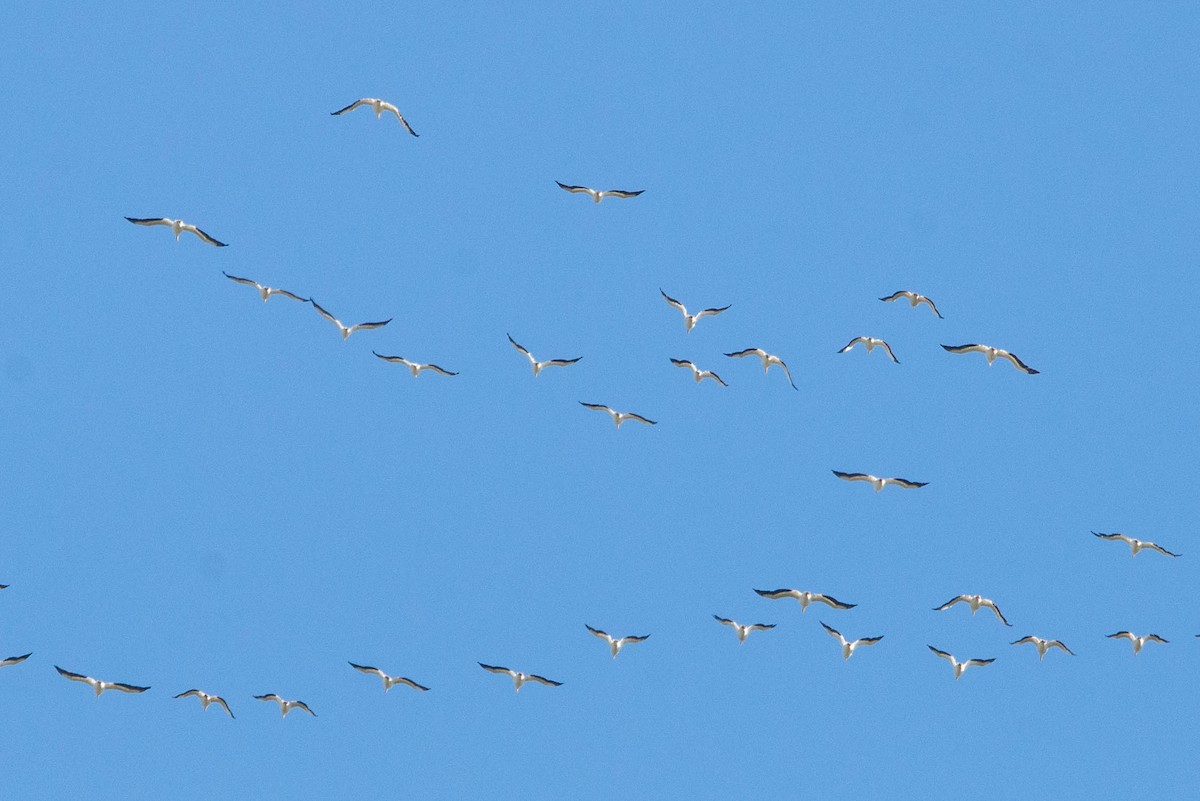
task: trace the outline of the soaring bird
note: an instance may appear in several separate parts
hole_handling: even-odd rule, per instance
[[[141,693],[151,688],[122,683],[102,681],[87,676],[66,671],[56,665],[55,669],[59,674],[68,679],[88,684],[94,691],[97,697],[107,690],[116,690],[127,693]]]
[[[875,644],[884,638],[882,636],[863,638],[851,641],[847,641],[845,637],[837,630],[821,622],[822,626],[829,634],[840,642],[844,660],[848,660],[858,646]]]
[[[379,322],[370,322],[362,323],[347,327],[331,314],[313,300],[310,299],[312,306],[326,319],[335,324],[338,327],[344,342],[354,331],[375,329],[383,327],[390,323],[392,318]]]
[[[392,363],[398,363],[407,366],[414,378],[418,377],[421,372],[425,370],[429,370],[447,376],[455,376],[459,373],[449,371],[435,364],[425,364],[413,362],[399,356],[387,356],[371,351],[381,360]]]
[[[738,637],[740,643],[744,643],[748,635],[751,631],[758,630],[766,631],[774,628],[777,624],[762,624],[760,623],[744,625],[732,620],[715,615],[712,616],[719,622],[734,629]]]
[[[1132,643],[1134,655],[1138,654],[1146,643],[1151,641],[1160,643],[1167,644],[1167,640],[1156,634],[1150,634],[1139,636],[1135,635],[1128,631],[1123,630],[1113,634],[1107,635],[1107,638],[1122,639],[1127,639]]]
[[[382,113],[386,111],[394,114],[407,131],[415,137],[419,136],[401,114],[395,105],[377,98],[362,98],[337,111],[331,113],[331,115],[341,115],[364,105],[369,106],[376,113],[377,119],[381,118]]]
[[[900,298],[903,297],[909,300],[911,306],[915,308],[918,304],[923,303],[927,304],[939,318],[944,318],[937,309],[933,301],[929,298],[918,293],[903,290],[896,292],[889,296],[880,298],[881,301],[888,302],[895,301]]]
[[[286,700],[274,693],[270,694],[253,696],[256,700],[276,702],[279,706],[282,718],[286,718],[287,714],[294,709],[301,709],[306,712],[315,717],[316,715],[303,701],[295,700]]]
[[[1106,534],[1092,531],[1093,535],[1099,538],[1110,540],[1118,540],[1127,543],[1131,548],[1131,555],[1135,556],[1142,550],[1148,550],[1155,551],[1170,557],[1179,557],[1181,554],[1171,552],[1152,542],[1144,541],[1118,533]]]
[[[136,218],[124,217],[132,223],[147,226],[167,226],[171,228],[178,242],[181,232],[192,232],[203,241],[211,245],[219,247],[227,247],[226,243],[220,242],[202,230],[179,219],[163,218]]]
[[[913,489],[926,486],[928,482],[915,482],[903,478],[893,477],[880,478],[870,474],[860,473],[849,473],[832,470],[835,476],[848,481],[864,481],[870,483],[878,493],[886,486],[891,485],[909,489]]]
[[[216,704],[221,707],[228,713],[231,718],[235,718],[224,698],[206,693],[197,689],[191,689],[173,697],[177,699],[195,695],[200,701],[204,711],[212,704]]]
[[[727,357],[742,358],[749,356],[756,356],[760,358],[763,368],[765,374],[772,365],[778,365],[782,367],[789,382],[794,390],[798,390],[791,377],[789,368],[783,360],[778,357],[768,353],[760,348],[750,348],[739,351],[725,354]]]
[[[579,402],[582,406],[592,410],[606,412],[612,417],[618,430],[624,421],[631,419],[649,425],[656,425],[656,422],[635,413],[623,412],[618,412],[605,405]]]
[[[637,636],[629,635],[619,638],[615,638],[603,631],[597,629],[585,624],[586,629],[597,637],[606,641],[609,645],[611,653],[613,659],[615,659],[622,648],[626,645],[632,643],[637,643],[645,641],[651,635]]]
[[[403,684],[421,691],[429,691],[428,687],[423,686],[408,678],[400,676],[391,676],[376,667],[359,665],[352,662],[347,662],[353,668],[365,674],[378,676],[382,680],[385,692],[389,691],[392,687],[398,684]]]
[[[809,604],[816,602],[824,603],[834,609],[845,610],[854,608],[857,604],[849,604],[841,602],[831,596],[825,594],[793,589],[759,590],[753,589],[757,594],[765,598],[772,599],[795,598],[800,604],[803,613]]]
[[[1039,655],[1039,660],[1043,659],[1048,650],[1055,647],[1059,648],[1069,654],[1075,655],[1062,641],[1055,639],[1044,639],[1033,635],[1029,635],[1012,642],[1012,645],[1028,643],[1033,644],[1036,648]]]
[[[987,659],[969,659],[963,662],[959,662],[953,655],[947,652],[939,650],[931,645],[926,646],[938,656],[949,661],[953,668],[956,681],[968,667],[975,666],[985,666],[995,661],[995,658]]]
[[[632,198],[642,194],[645,190],[630,191],[622,190],[607,190],[599,191],[583,186],[567,185],[560,182],[556,181],[559,187],[569,192],[576,193],[585,193],[591,196],[597,205],[604,197]]]
[[[678,310],[683,316],[685,324],[685,333],[689,333],[695,325],[698,320],[708,316],[713,316],[722,313],[731,307],[731,305],[715,308],[706,308],[695,314],[690,314],[685,306],[679,301],[669,296],[660,288],[660,293],[669,304]]]
[[[29,658],[33,654],[31,652],[24,655],[9,657],[0,661],[0,667],[4,667],[18,664]]]
[[[281,295],[302,302],[308,302],[310,299],[301,297],[287,290],[265,286],[251,279],[231,275],[222,271],[223,274],[232,281],[254,287],[259,292],[261,299],[265,302],[273,295]]]
[[[983,353],[987,358],[990,367],[997,358],[1007,359],[1019,370],[1031,376],[1040,372],[1028,366],[1015,355],[1006,350],[979,344],[968,344],[956,346],[943,345],[942,346],[946,351],[959,354],[974,352]]]
[[[687,368],[691,370],[693,374],[695,382],[698,383],[706,378],[711,379],[725,387],[729,386],[716,373],[708,370],[702,370],[689,360],[685,360],[670,358],[671,363],[680,368]]]
[[[541,371],[547,367],[554,366],[564,367],[577,363],[583,357],[579,357],[572,359],[552,359],[539,361],[525,348],[512,339],[511,335],[506,335],[508,339],[515,349],[526,356],[530,361],[535,379]]]
[[[876,347],[881,347],[895,363],[899,364],[899,360],[895,356],[888,343],[881,339],[864,336],[860,336],[853,339],[845,346],[836,353],[844,353],[852,349],[857,343],[864,343],[868,354]]]
[[[483,663],[478,663],[480,667],[488,671],[495,673],[508,675],[513,681],[515,686],[515,692],[519,692],[522,685],[528,682],[537,682],[545,685],[554,687],[561,686],[563,682],[557,682],[535,674],[527,674],[504,667],[487,665]]]
[[[938,607],[934,608],[934,611],[943,611],[960,602],[967,603],[969,606],[973,615],[982,607],[986,607],[991,609],[999,620],[1007,626],[1012,626],[1003,615],[996,604],[991,600],[978,595],[967,595],[966,594],[956,596]]]

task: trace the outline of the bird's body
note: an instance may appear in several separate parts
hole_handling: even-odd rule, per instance
[[[1171,557],[1178,557],[1182,554],[1171,552],[1160,546],[1152,542],[1140,540],[1120,533],[1104,534],[1105,533],[1092,532],[1094,536],[1107,540],[1122,541],[1128,544],[1131,549],[1131,556],[1136,556],[1141,550],[1151,550],[1165,555]]]
[[[682,314],[685,324],[685,333],[689,333],[695,325],[698,320],[708,316],[713,316],[721,313],[732,307],[728,305],[723,307],[707,308],[695,314],[690,314],[685,306],[679,301],[669,296],[660,288],[660,293],[667,302]]]
[[[637,636],[628,635],[620,638],[615,638],[603,631],[597,629],[585,624],[586,629],[597,637],[606,641],[609,645],[611,653],[613,659],[615,659],[622,648],[626,645],[632,643],[637,643],[645,641],[651,635]]]
[[[864,336],[860,336],[853,339],[845,346],[836,353],[844,353],[850,350],[857,344],[861,343],[865,345],[868,354],[877,347],[882,348],[895,363],[899,364],[899,361],[894,354],[888,343],[881,339]]]
[[[511,335],[507,335],[508,339],[515,349],[526,356],[529,360],[531,364],[535,379],[545,367],[555,366],[564,367],[577,363],[583,357],[579,357],[572,359],[552,359],[539,361],[525,348],[512,339]]]
[[[1055,639],[1044,639],[1033,635],[1029,635],[1012,642],[1011,645],[1029,643],[1034,645],[1039,655],[1039,660],[1042,660],[1049,649],[1056,647],[1071,655],[1075,655],[1062,641]]]
[[[362,323],[347,327],[331,314],[313,300],[309,301],[322,317],[337,325],[344,342],[354,332],[360,330],[368,330],[380,328],[391,322],[391,317],[387,320],[379,322],[372,322]]]
[[[880,298],[881,301],[888,302],[895,301],[900,298],[903,297],[909,300],[911,306],[915,308],[918,304],[923,303],[927,304],[939,318],[943,318],[933,301],[925,296],[915,292],[902,290],[896,292],[889,296]]]
[[[631,419],[649,425],[656,425],[656,422],[635,413],[622,412],[618,412],[605,405],[579,402],[582,406],[595,411],[603,411],[608,413],[612,418],[618,430],[623,422]]]
[[[844,660],[848,660],[855,650],[859,647],[865,645],[872,645],[883,639],[883,636],[865,638],[849,641],[837,630],[821,622],[821,624],[828,634],[836,639],[840,642]]]
[[[399,356],[386,356],[372,351],[378,358],[386,362],[402,364],[408,368],[415,379],[422,371],[429,370],[447,376],[455,376],[459,373],[449,371],[435,364],[425,364],[413,362]]]
[[[67,671],[55,665],[56,671],[62,676],[70,680],[84,683],[89,685],[97,697],[107,690],[115,690],[127,693],[143,693],[151,687],[137,686],[123,683],[102,681],[91,677]]]
[[[487,665],[483,663],[478,663],[480,667],[490,672],[507,675],[513,680],[515,688],[515,692],[519,693],[520,688],[527,682],[535,682],[554,687],[561,686],[563,682],[557,682],[535,674],[527,674],[504,667]]]
[[[559,187],[569,192],[576,193],[585,193],[592,197],[595,203],[599,204],[603,198],[607,197],[628,198],[632,198],[642,194],[644,190],[631,191],[623,190],[607,190],[599,191],[588,187],[573,185],[567,185],[560,182],[556,181]]]
[[[693,374],[695,383],[698,383],[707,378],[712,380],[724,387],[729,386],[716,373],[708,370],[701,370],[692,361],[670,358],[671,363],[680,368],[687,368],[691,370]]]
[[[1003,615],[996,604],[991,600],[978,595],[968,595],[964,594],[955,597],[938,607],[934,608],[934,611],[943,611],[960,602],[968,604],[973,615],[982,607],[986,607],[992,610],[998,619],[1007,626],[1012,626]]]
[[[799,602],[803,613],[811,603],[817,602],[826,604],[834,609],[845,610],[854,608],[857,604],[849,604],[841,602],[831,596],[825,594],[793,589],[760,590],[755,588],[754,592],[765,598],[772,599],[794,598]]]
[[[948,352],[961,354],[975,352],[983,353],[986,357],[990,367],[997,358],[1008,360],[1019,370],[1031,376],[1040,372],[1028,366],[1014,354],[1006,350],[982,344],[967,344],[955,346],[943,345],[941,346]]]
[[[251,279],[231,275],[222,271],[227,278],[238,283],[254,287],[260,295],[261,299],[265,302],[273,295],[281,295],[302,302],[309,302],[309,299],[301,297],[289,291],[277,288],[265,286]]]
[[[31,656],[32,652],[23,655],[10,657],[0,660],[0,667],[5,667],[17,664],[23,662]]]
[[[362,98],[337,111],[331,113],[331,115],[341,115],[362,106],[368,106],[376,113],[377,119],[381,119],[382,113],[386,111],[395,115],[408,132],[415,137],[419,136],[401,114],[395,105],[377,98]]]
[[[300,709],[315,717],[316,715],[303,701],[295,700],[286,700],[276,694],[257,695],[253,696],[256,700],[276,702],[279,706],[282,718],[286,718],[287,714],[294,709]]]
[[[365,674],[378,676],[382,680],[385,692],[389,691],[394,686],[398,684],[402,684],[421,691],[428,691],[429,688],[419,684],[411,679],[400,676],[391,676],[376,667],[359,665],[349,661],[350,666],[359,671]]]
[[[730,619],[723,618],[714,614],[713,617],[719,622],[734,629],[736,633],[740,643],[744,643],[748,635],[751,631],[758,630],[766,631],[774,628],[777,624],[764,624],[758,623],[754,624],[744,625]]]
[[[178,241],[182,232],[189,232],[194,234],[203,241],[211,245],[219,247],[227,247],[226,243],[220,242],[194,225],[189,224],[180,219],[164,218],[136,218],[124,217],[132,223],[147,226],[169,226]]]
[[[216,704],[225,710],[230,717],[235,718],[224,698],[206,693],[197,689],[190,689],[173,697],[177,699],[192,696],[196,696],[200,701],[204,711],[212,704]]]
[[[1115,639],[1127,639],[1132,643],[1133,651],[1135,655],[1139,653],[1147,642],[1155,642],[1165,644],[1170,642],[1156,634],[1150,634],[1138,636],[1128,631],[1123,630],[1106,636]]]
[[[727,357],[742,358],[749,356],[757,356],[761,361],[765,375],[772,365],[779,365],[784,370],[789,383],[794,390],[798,390],[791,377],[789,368],[783,360],[776,356],[768,353],[760,348],[750,348],[739,351],[725,354]]]
[[[835,476],[847,481],[862,481],[870,483],[876,492],[880,492],[885,486],[892,485],[908,489],[914,489],[926,486],[928,482],[915,482],[903,478],[893,477],[882,478],[870,474],[860,473],[850,473],[832,470]]]
[[[995,658],[985,659],[970,659],[960,662],[951,654],[928,645],[927,647],[938,656],[950,662],[954,671],[955,679],[958,680],[968,667],[975,666],[985,666],[995,661]]]

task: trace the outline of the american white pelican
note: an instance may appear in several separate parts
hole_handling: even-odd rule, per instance
[[[202,709],[206,710],[211,704],[215,704],[223,708],[231,718],[235,718],[226,701],[222,697],[206,693],[197,689],[190,689],[173,697],[177,699],[192,696],[198,697],[202,705]]]
[[[567,185],[560,182],[556,181],[559,187],[569,192],[578,193],[585,193],[591,196],[597,205],[605,197],[632,198],[642,194],[645,190],[630,191],[620,190],[610,190],[598,191],[587,187],[581,186]]]
[[[1069,654],[1075,655],[1062,641],[1055,639],[1044,639],[1033,635],[1029,635],[1012,642],[1012,645],[1028,643],[1033,644],[1036,648],[1039,655],[1039,660],[1043,659],[1048,650],[1055,647],[1059,648]]]
[[[381,119],[382,113],[386,111],[394,114],[407,131],[415,137],[419,136],[401,114],[395,105],[377,98],[362,98],[337,111],[330,113],[334,116],[343,114],[365,105],[370,107],[376,114],[377,119]]]
[[[755,630],[761,630],[765,631],[775,628],[777,624],[755,624],[743,625],[733,620],[724,618],[714,614],[713,617],[719,622],[734,629],[738,637],[740,643],[744,643],[749,633]]]
[[[949,661],[953,668],[956,681],[968,667],[975,666],[985,666],[995,661],[995,658],[987,659],[969,659],[961,663],[951,654],[928,645],[926,646],[938,656]]]
[[[29,658],[33,654],[31,652],[24,655],[9,657],[1,661],[0,662],[0,667],[4,667],[18,664]]]
[[[103,681],[64,670],[56,665],[55,669],[59,674],[68,679],[88,684],[94,690],[96,697],[108,690],[116,690],[127,693],[141,693],[151,688],[121,683]]]
[[[716,373],[708,370],[702,370],[689,360],[685,360],[670,358],[671,363],[680,368],[687,368],[691,370],[693,374],[695,382],[698,383],[706,378],[712,379],[724,387],[728,386],[726,382],[719,377]]]
[[[798,390],[790,375],[790,371],[784,361],[778,357],[768,353],[760,348],[749,348],[740,351],[723,354],[728,357],[741,358],[749,356],[756,356],[760,358],[765,373],[767,373],[771,365],[778,365],[782,367],[789,382],[794,390]]]
[[[856,344],[861,343],[865,345],[868,355],[875,347],[881,347],[895,363],[899,364],[899,360],[895,356],[888,343],[881,339],[864,336],[860,336],[853,339],[845,346],[836,353],[844,353],[852,349]]]
[[[557,682],[535,674],[527,674],[504,667],[487,665],[483,663],[478,663],[480,667],[488,671],[495,673],[508,675],[513,681],[515,686],[515,692],[519,692],[522,685],[528,682],[537,682],[545,685],[554,687],[561,686],[562,682]]]
[[[632,643],[637,643],[645,641],[651,635],[637,636],[629,635],[619,638],[614,638],[606,632],[597,629],[585,624],[586,629],[597,637],[606,640],[609,645],[611,653],[613,659],[615,659],[622,648],[626,645]]]
[[[381,328],[391,322],[391,318],[381,322],[372,322],[362,323],[347,327],[313,300],[310,299],[311,304],[323,317],[336,325],[340,331],[344,341],[354,332],[360,330],[367,330]]]
[[[178,242],[181,233],[187,231],[195,234],[203,241],[211,245],[219,247],[227,247],[226,243],[220,242],[197,227],[178,219],[164,218],[136,218],[124,217],[132,223],[147,226],[167,226],[171,228]]]
[[[854,608],[857,604],[849,604],[841,602],[831,596],[825,594],[793,589],[760,590],[754,589],[757,594],[765,598],[772,599],[795,598],[800,604],[803,613],[809,604],[816,602],[823,603],[835,609],[844,610]]]
[[[832,470],[835,476],[848,481],[864,481],[870,483],[878,493],[886,486],[893,485],[904,488],[913,489],[926,486],[929,482],[915,482],[903,478],[893,477],[880,478],[870,474],[860,473],[849,473]]]
[[[425,364],[413,362],[399,356],[386,356],[372,351],[378,358],[386,362],[402,364],[407,366],[414,378],[418,377],[421,372],[425,370],[429,370],[447,376],[455,376],[459,373],[446,370],[435,364]]]
[[[1120,631],[1114,634],[1106,635],[1107,638],[1128,639],[1132,644],[1135,656],[1143,648],[1146,643],[1151,641],[1166,644],[1169,642],[1155,633],[1137,636],[1128,631]]]
[[[923,303],[927,304],[939,318],[944,318],[937,309],[933,301],[929,298],[921,294],[909,291],[898,291],[889,296],[880,298],[881,301],[888,302],[894,301],[902,297],[907,298],[910,302],[911,306],[915,308],[918,304]]]
[[[278,704],[281,712],[281,717],[286,718],[287,714],[294,709],[301,709],[315,717],[316,715],[304,702],[297,700],[285,700],[278,695],[273,693],[271,694],[253,696],[256,700],[267,701],[273,701]]]
[[[609,414],[613,419],[618,430],[624,421],[631,419],[649,425],[656,425],[657,423],[642,416],[634,413],[622,412],[618,412],[605,405],[578,402],[583,406],[589,409],[597,411],[603,411]]]
[[[564,367],[577,363],[583,357],[579,357],[572,359],[554,359],[539,361],[525,348],[512,339],[511,335],[506,335],[513,347],[528,358],[532,366],[535,379],[541,371],[547,367],[554,366]]]
[[[851,641],[847,641],[845,637],[837,630],[821,622],[822,626],[829,634],[840,642],[844,660],[848,660],[857,647],[865,645],[872,645],[883,639],[883,636],[863,638]]]
[[[1135,556],[1142,550],[1148,550],[1155,551],[1170,557],[1179,557],[1181,554],[1171,552],[1152,542],[1144,541],[1118,533],[1108,534],[1098,533],[1093,531],[1092,533],[1099,538],[1110,540],[1119,540],[1127,543],[1131,548],[1131,555]]]
[[[234,276],[222,271],[223,275],[235,282],[256,288],[259,293],[262,300],[266,302],[270,296],[278,294],[302,302],[308,302],[310,299],[301,297],[289,291],[262,285],[251,279]]]
[[[685,306],[679,301],[669,296],[660,288],[660,293],[670,305],[679,310],[683,317],[685,324],[685,333],[690,333],[697,321],[707,316],[713,316],[722,313],[732,306],[731,305],[715,308],[706,308],[695,314],[690,314]]]
[[[420,691],[429,691],[428,687],[423,686],[408,678],[400,676],[391,676],[376,667],[358,665],[352,662],[347,662],[353,668],[365,674],[378,676],[382,680],[385,692],[389,691],[392,687],[398,684],[406,685]]]
[[[947,351],[960,354],[974,352],[984,353],[987,358],[990,367],[997,358],[1007,359],[1019,370],[1031,376],[1040,372],[1028,366],[1015,355],[1005,350],[981,344],[968,344],[956,346],[943,345],[941,346]]]
[[[932,611],[943,611],[960,602],[967,603],[969,606],[973,615],[982,607],[986,607],[992,610],[998,619],[1007,626],[1012,626],[1003,615],[996,604],[991,600],[978,595],[967,595],[966,594],[956,596]]]

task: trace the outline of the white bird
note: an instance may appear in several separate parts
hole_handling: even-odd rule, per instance
[[[953,668],[956,680],[960,678],[962,674],[968,667],[975,666],[985,666],[995,661],[995,658],[987,659],[969,659],[961,663],[951,654],[928,645],[926,646],[938,656],[949,661]]]
[[[969,595],[963,594],[955,597],[938,607],[932,611],[943,611],[958,603],[963,602],[968,604],[973,615],[982,607],[986,607],[992,610],[999,620],[1007,626],[1012,626],[1003,615],[996,604],[991,600],[978,595]]]
[[[576,193],[585,193],[591,196],[597,205],[604,197],[632,198],[642,194],[645,190],[630,191],[620,190],[610,190],[598,191],[587,187],[581,186],[567,185],[560,182],[556,181],[559,187],[569,192]]]
[[[24,655],[9,657],[1,661],[0,662],[0,667],[4,667],[18,664],[29,658],[33,654],[31,652]]]
[[[735,621],[718,616],[714,614],[713,617],[721,623],[734,629],[738,637],[740,643],[744,643],[749,633],[755,630],[761,630],[765,631],[775,628],[776,624],[757,624],[743,625]]]
[[[480,667],[493,673],[506,674],[513,680],[515,687],[515,692],[519,692],[522,685],[531,681],[554,687],[561,686],[562,682],[557,682],[535,674],[527,674],[504,667],[487,665],[483,663],[478,663]]]
[[[926,486],[929,482],[915,482],[903,478],[893,477],[880,478],[870,474],[860,473],[849,473],[832,470],[835,476],[848,481],[863,481],[871,483],[877,493],[886,486],[893,485],[904,488],[913,489]]]
[[[262,285],[255,281],[250,279],[231,275],[222,271],[225,276],[231,280],[241,284],[251,286],[257,289],[262,300],[266,302],[270,296],[278,294],[302,302],[309,302],[309,299],[301,297],[289,291]]]
[[[798,390],[791,377],[789,368],[783,360],[778,357],[768,353],[760,348],[750,348],[739,351],[725,354],[728,357],[741,358],[749,356],[756,356],[760,358],[765,373],[767,373],[771,365],[780,365],[784,370],[788,380],[794,390]]]
[[[852,349],[856,344],[861,343],[865,344],[868,355],[875,347],[881,347],[895,363],[899,364],[899,360],[895,356],[888,343],[881,339],[864,336],[860,336],[853,339],[845,346],[836,353],[844,353]]]
[[[526,356],[529,360],[532,366],[535,379],[541,371],[547,367],[554,366],[564,367],[577,363],[583,357],[579,357],[572,359],[552,359],[541,361],[538,360],[525,348],[512,339],[511,335],[506,335],[508,339],[515,349]]]
[[[597,629],[585,624],[586,629],[595,636],[608,642],[613,660],[615,659],[622,648],[626,645],[632,643],[637,643],[645,641],[651,635],[637,636],[629,635],[619,638],[614,638],[606,632]]]
[[[132,223],[147,226],[167,226],[171,228],[178,242],[181,233],[187,231],[195,234],[203,241],[211,245],[225,248],[227,244],[219,241],[194,225],[188,224],[179,219],[163,218],[136,218],[124,217]]]
[[[793,589],[760,590],[754,589],[757,594],[765,598],[771,599],[794,598],[800,603],[803,613],[809,604],[816,602],[823,603],[835,609],[844,610],[854,608],[856,604],[843,603],[832,597],[825,594]]]
[[[1118,540],[1126,542],[1131,548],[1131,555],[1135,556],[1142,550],[1149,550],[1158,552],[1171,557],[1179,557],[1181,554],[1171,552],[1152,542],[1144,541],[1118,533],[1108,534],[1098,533],[1093,531],[1092,533],[1099,538],[1110,540]]]
[[[1019,370],[1031,376],[1040,372],[1028,366],[1015,355],[1005,350],[981,344],[968,344],[956,346],[943,345],[941,346],[947,351],[960,354],[974,352],[984,353],[987,358],[990,367],[997,358],[1007,359]]]
[[[821,624],[826,631],[840,642],[844,660],[848,660],[857,647],[865,645],[872,645],[883,639],[883,636],[862,638],[852,641],[847,641],[845,637],[837,630],[821,622]]]
[[[408,678],[400,676],[391,676],[376,667],[358,665],[352,662],[347,662],[353,668],[365,674],[376,675],[382,680],[385,692],[389,691],[392,687],[398,684],[403,684],[421,691],[428,691],[429,688],[419,684]]]
[[[706,378],[712,379],[724,387],[728,386],[726,382],[719,377],[716,373],[708,370],[702,370],[689,360],[685,360],[670,358],[671,363],[680,368],[688,368],[692,371],[696,384]]]
[[[103,681],[64,670],[56,665],[55,669],[59,674],[68,679],[88,684],[94,690],[96,697],[108,690],[116,690],[127,693],[141,693],[151,688],[121,683]]]
[[[911,306],[915,308],[918,304],[923,303],[927,304],[939,318],[944,318],[937,309],[933,301],[929,298],[921,294],[909,291],[898,291],[889,296],[880,298],[881,301],[888,302],[894,301],[902,297],[907,298],[910,302]]]
[[[1128,631],[1121,631],[1113,634],[1107,635],[1107,638],[1128,639],[1132,644],[1135,656],[1143,648],[1146,643],[1151,641],[1166,644],[1169,642],[1156,634],[1150,634],[1137,636]]]
[[[360,330],[369,330],[383,327],[390,323],[392,318],[381,322],[372,322],[362,323],[347,327],[313,300],[310,299],[311,304],[322,316],[336,325],[340,331],[344,341],[354,332]]]
[[[660,292],[669,304],[679,310],[683,317],[685,324],[685,333],[690,333],[697,321],[707,316],[713,316],[722,313],[731,307],[731,305],[717,308],[706,308],[695,314],[690,314],[685,306],[679,301],[669,296],[660,288]]]
[[[273,701],[278,704],[281,712],[281,717],[286,718],[287,714],[294,709],[301,709],[315,717],[316,715],[304,702],[297,700],[285,700],[278,695],[273,694],[259,695],[252,696],[257,700],[266,701]]]
[[[190,689],[173,697],[177,699],[192,696],[197,697],[200,701],[204,711],[212,704],[216,704],[221,707],[228,713],[231,718],[235,718],[226,701],[222,697],[206,693],[197,689]]]
[[[607,412],[613,419],[618,430],[624,421],[632,419],[645,424],[652,425],[656,425],[657,423],[642,416],[634,413],[622,412],[618,412],[605,405],[578,402],[583,406],[589,409]]]
[[[401,114],[395,105],[377,98],[362,98],[337,111],[330,113],[334,116],[343,114],[365,105],[370,107],[376,113],[377,119],[381,119],[382,113],[386,111],[394,114],[400,122],[414,137],[419,136]]]
[[[446,370],[435,364],[426,364],[416,363],[399,356],[387,356],[371,351],[381,360],[392,363],[398,363],[407,366],[414,378],[418,377],[421,372],[425,370],[431,370],[437,373],[448,376],[455,376],[459,373]]]
[[[1028,643],[1033,644],[1036,648],[1039,655],[1039,660],[1043,659],[1048,650],[1055,647],[1059,648],[1069,654],[1075,655],[1062,641],[1055,639],[1044,639],[1033,635],[1029,635],[1012,642],[1012,645]]]

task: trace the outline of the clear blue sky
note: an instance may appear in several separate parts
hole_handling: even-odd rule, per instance
[[[327,10],[22,4],[5,14],[0,55],[7,118],[0,135],[0,584],[0,657],[34,651],[27,663],[0,669],[0,778],[10,798],[410,797],[475,798],[1019,797],[1044,780],[1057,797],[1180,796],[1195,790],[1198,537],[1195,314],[1200,10],[1189,4],[919,4],[909,7],[635,3],[447,10],[436,4],[339,4]],[[345,341],[309,307],[227,282],[221,270],[310,295],[347,322],[395,318]],[[181,216],[231,245],[223,249],[124,222],[123,217]],[[844,612],[758,598],[752,588],[811,588],[859,605]],[[940,349],[967,341],[1009,347],[1041,375]],[[831,468],[929,481],[928,487],[880,492],[834,479]],[[420,137],[366,111],[329,115],[362,95],[395,101]],[[51,665],[153,689],[94,698]],[[758,345],[787,359],[800,392],[776,373],[720,354]],[[992,596],[1015,626],[964,610],[930,611],[954,594]],[[1185,554],[1176,560],[1092,538],[1090,531],[1126,531]],[[477,660],[546,675],[564,686],[522,688],[478,669]],[[659,287],[693,307],[733,305],[687,334]],[[533,377],[506,332],[542,358],[583,356],[579,365]],[[957,681],[925,645],[996,662]],[[346,661],[375,665],[433,687],[424,695],[354,673]],[[652,637],[613,659],[583,625]],[[660,421],[617,429],[577,401],[607,403]],[[460,376],[421,375],[375,360],[371,349],[444,365]],[[876,299],[901,288],[931,295],[947,319]],[[553,181],[646,191],[597,206]],[[885,635],[844,663],[820,619],[852,636]],[[237,719],[170,696],[194,686],[227,697]],[[858,334],[887,338],[903,364],[874,353],[835,351]],[[711,615],[779,625],[741,645]],[[1077,657],[1008,645],[1026,633],[1064,639]],[[1103,636],[1121,628],[1167,637],[1139,654]],[[669,356],[717,370],[731,386],[695,385]],[[251,700],[270,691],[309,702],[316,719]]]

